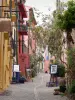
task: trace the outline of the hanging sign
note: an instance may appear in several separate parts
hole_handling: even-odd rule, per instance
[[[20,70],[19,69],[19,65],[14,65],[13,68],[14,66],[13,71],[15,72],[19,72]]]
[[[51,65],[51,74],[56,74],[57,72],[57,65]]]

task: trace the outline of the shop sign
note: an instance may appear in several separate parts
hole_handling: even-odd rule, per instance
[[[56,74],[57,72],[57,65],[51,65],[51,74]]]
[[[19,72],[20,70],[19,65],[14,65],[13,68],[14,66],[13,71],[15,72]]]

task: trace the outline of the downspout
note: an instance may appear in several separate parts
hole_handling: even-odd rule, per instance
[[[17,50],[18,42],[18,34],[17,27],[18,23],[17,20],[18,16],[17,7],[17,0],[16,1],[16,64],[18,64],[18,48]]]

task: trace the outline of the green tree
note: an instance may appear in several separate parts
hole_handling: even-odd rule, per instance
[[[47,44],[49,48],[49,52],[53,55],[57,55],[57,57],[61,57],[62,49],[62,36],[61,31],[58,27],[57,29],[57,25],[55,23],[56,17],[52,16],[54,17],[52,19],[50,15],[43,15],[42,18],[42,25],[36,26],[33,30],[33,32],[36,38],[38,46],[42,48],[43,47],[44,48]]]
[[[71,43],[74,44],[74,41],[71,35],[72,29],[75,28],[75,1],[74,0],[70,0],[69,2],[68,0],[67,6],[67,10],[66,10],[62,13],[57,14],[56,20],[57,18],[56,22],[56,26],[60,29],[64,31],[65,29],[67,36],[67,44],[69,49],[71,47]]]
[[[38,62],[42,61],[43,60],[43,56],[41,55],[37,56],[34,54],[32,55],[30,55],[30,67],[32,71],[32,76],[35,76],[37,73],[37,66]]]

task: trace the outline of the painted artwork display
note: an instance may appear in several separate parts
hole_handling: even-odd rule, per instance
[[[14,65],[13,68],[14,73],[15,72],[19,72],[20,71],[19,68],[20,70],[19,66],[20,65]]]
[[[51,65],[51,74],[56,74],[57,72],[57,65]]]

